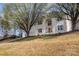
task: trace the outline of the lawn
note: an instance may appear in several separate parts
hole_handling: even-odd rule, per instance
[[[73,56],[78,55],[79,57],[79,32],[75,32],[75,33],[68,34],[59,36],[45,36],[35,37],[25,38],[18,41],[12,42],[4,42],[0,44],[0,55],[4,55],[9,56],[7,55],[12,56],[29,56],[27,55],[36,56],[68,56],[75,55]]]

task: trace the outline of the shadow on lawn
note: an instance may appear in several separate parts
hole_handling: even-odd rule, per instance
[[[10,42],[21,41],[25,41],[23,40],[28,41],[36,39],[43,39],[44,40],[57,38],[60,36],[70,34],[74,33],[79,32],[79,31],[76,31],[72,32],[68,32],[55,34],[47,35],[43,35],[35,36],[31,36],[22,38],[18,38]]]
[[[79,31],[76,31],[72,32],[68,32],[55,34],[47,35],[43,35],[39,36],[41,35],[37,36],[32,36],[21,38],[14,38],[16,39],[10,38],[2,40],[4,41],[5,40],[9,40],[10,42],[23,41],[28,41],[36,39],[41,39],[45,40],[49,39],[53,39],[63,35],[72,34],[72,33],[79,32]],[[1,42],[1,41],[0,40],[0,42]]]

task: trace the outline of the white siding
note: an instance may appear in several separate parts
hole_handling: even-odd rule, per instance
[[[35,36],[40,35],[53,34],[60,33],[67,32],[71,30],[71,22],[67,20],[63,20],[57,21],[57,19],[56,18],[52,18],[51,21],[52,21],[52,25],[51,26],[48,26],[46,20],[43,20],[43,23],[39,25],[37,23],[32,27],[30,32],[30,36]],[[63,30],[58,30],[58,25],[63,25]],[[48,29],[49,27],[52,28],[52,32],[50,33],[49,34]],[[39,34],[38,29],[42,29],[42,33],[40,33]],[[25,35],[27,34],[22,34]]]
[[[61,33],[71,31],[71,21],[67,20],[63,20],[57,21],[57,18],[53,18],[51,19],[52,25],[50,26],[48,26],[46,19],[44,19],[42,24],[40,25],[37,24],[37,23],[32,27],[29,35],[32,36],[42,35],[51,34]],[[58,25],[63,25],[63,30],[58,30]],[[52,32],[49,33],[48,30],[49,27],[52,28]],[[26,35],[27,34],[23,31],[21,32],[23,32],[22,36],[25,37]],[[42,29],[42,33],[40,33],[39,34],[38,29]],[[18,34],[16,35],[19,35],[19,33],[18,30],[16,31]],[[79,26],[76,27],[79,28]],[[12,32],[11,34],[13,34]],[[78,25],[79,25],[79,24],[78,23]]]
[[[67,32],[71,31],[72,30],[71,26],[72,28],[71,21],[70,20],[66,20],[67,25],[66,23],[67,27],[66,25],[67,28]]]

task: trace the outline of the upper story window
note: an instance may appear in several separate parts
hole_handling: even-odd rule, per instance
[[[48,20],[48,26],[52,25],[52,21],[50,20]]]
[[[52,28],[48,28],[48,31],[49,33],[52,32]]]
[[[42,24],[42,20],[39,20],[38,23],[38,25],[41,25]]]
[[[38,33],[42,33],[42,29],[40,29],[42,28],[38,29]]]
[[[63,30],[63,25],[58,25],[58,30]]]

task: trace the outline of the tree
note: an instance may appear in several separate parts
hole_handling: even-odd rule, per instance
[[[41,3],[41,4],[34,3],[32,4],[5,4],[5,6],[8,12],[11,12],[7,15],[9,15],[8,18],[16,20],[14,21],[17,22],[17,23],[20,28],[21,29],[25,31],[28,37],[30,32],[30,31],[32,27],[38,20],[42,18],[43,15],[44,17],[46,10],[47,12],[46,8],[47,10],[47,4],[45,4]]]
[[[70,18],[67,19],[70,20],[72,23],[72,31],[75,31],[76,24],[79,22],[78,15],[79,17],[79,4],[77,3],[63,3],[65,4],[61,3],[59,4],[55,4],[57,5],[56,8],[56,9],[60,11],[57,12],[62,13]],[[60,16],[60,15],[59,14],[59,16]]]
[[[10,23],[6,20],[2,19],[1,21],[0,19],[0,24],[2,27],[2,29],[4,33],[4,37],[7,37],[8,36],[8,32],[10,28]]]

